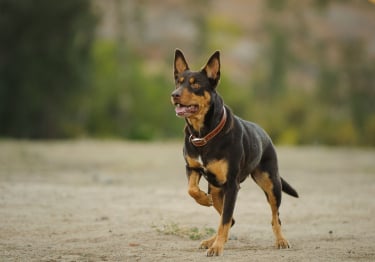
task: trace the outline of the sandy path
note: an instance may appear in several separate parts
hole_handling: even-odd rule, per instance
[[[235,212],[236,224],[222,257],[206,258],[203,250],[196,249],[200,240],[196,240],[204,230],[216,229],[219,217],[212,208],[200,207],[186,194],[186,181],[181,153],[181,143],[154,143],[148,144],[113,141],[27,142],[0,141],[0,261],[205,261],[375,261],[375,255],[375,154],[375,150],[311,148],[278,148],[282,176],[297,189],[301,198],[295,199],[285,195],[280,212],[285,234],[294,248],[287,250],[275,250],[273,246],[274,241],[270,221],[270,210],[262,192],[250,179],[242,185]]]

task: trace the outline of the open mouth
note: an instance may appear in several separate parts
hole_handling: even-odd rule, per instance
[[[182,117],[188,117],[198,112],[199,107],[197,106],[199,105],[183,105],[179,103],[175,103],[175,111],[177,116]]]

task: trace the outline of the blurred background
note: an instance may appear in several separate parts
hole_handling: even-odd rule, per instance
[[[172,73],[175,47],[183,50],[192,69],[200,69],[214,50],[221,50],[222,78],[218,90],[235,113],[241,117],[258,123],[264,127],[276,143],[294,145],[314,144],[356,146],[375,146],[375,1],[359,0],[328,0],[284,1],[278,0],[226,1],[170,0],[162,1],[140,0],[68,0],[61,1],[41,0],[28,1],[0,0],[0,138],[50,139],[71,138],[118,138],[136,140],[153,140],[181,138],[184,121],[176,117],[170,101],[170,94],[174,87]]]

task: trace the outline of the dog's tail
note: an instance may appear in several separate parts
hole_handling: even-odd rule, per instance
[[[282,187],[282,191],[294,197],[298,198],[299,196],[296,190],[291,186],[282,178],[281,179]]]

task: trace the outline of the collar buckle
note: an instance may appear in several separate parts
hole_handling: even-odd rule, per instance
[[[190,134],[189,141],[196,146],[202,146],[208,143],[207,142],[207,141],[205,137],[201,138],[195,137],[192,135],[191,136]]]
[[[195,146],[198,147],[204,146],[205,145],[214,137],[221,131],[225,124],[227,119],[227,115],[225,107],[223,107],[223,115],[221,120],[217,127],[204,137],[200,138],[193,135],[188,126],[187,127],[190,133],[189,141]]]

